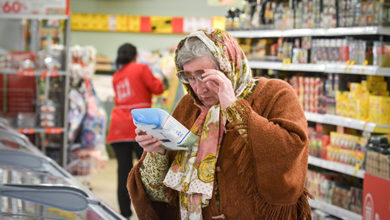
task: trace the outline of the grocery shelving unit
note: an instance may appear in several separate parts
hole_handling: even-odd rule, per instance
[[[349,36],[360,35],[358,36],[365,35],[390,35],[390,28],[386,27],[378,26],[369,26],[367,27],[350,27],[328,28],[324,28],[308,29],[304,28],[300,29],[280,30],[246,30],[242,31],[240,30],[233,30],[228,32],[234,37],[237,38],[267,38],[290,37],[294,37],[317,36],[321,37],[332,36]]]
[[[62,33],[64,49],[62,64],[62,66],[60,70],[51,71],[43,69],[37,69],[32,71],[28,71],[6,68],[0,68],[0,74],[6,75],[29,76],[38,78],[41,77],[63,77],[64,79],[61,88],[63,92],[61,96],[63,96],[63,103],[60,103],[60,108],[63,113],[60,127],[42,127],[41,126],[16,128],[20,133],[33,135],[38,134],[54,134],[61,135],[62,139],[60,145],[61,145],[59,162],[61,166],[65,167],[67,162],[67,135],[68,125],[67,120],[69,81],[70,81],[68,71],[69,55],[70,33],[70,18],[68,10],[69,10],[69,0],[64,0],[60,2],[56,2],[56,4],[63,4],[65,7],[63,12],[56,12],[60,14],[29,14],[30,11],[18,13],[12,12],[8,13],[0,10],[0,19],[13,20],[29,20],[33,21],[50,20],[59,20],[64,22]],[[32,5],[27,1],[21,1],[17,3],[25,4],[22,9],[28,10],[25,8]],[[38,31],[34,33],[30,33],[32,38],[38,38]]]
[[[334,64],[297,64],[293,63],[289,64],[280,62],[258,61],[252,60],[248,62],[252,68],[261,69],[267,69],[287,71],[315,72],[328,73],[350,74],[359,75],[365,75],[386,76],[390,76],[390,68],[373,66],[356,65]]]
[[[332,28],[302,29],[280,30],[233,30],[228,32],[235,38],[281,38],[312,37],[363,36],[385,36],[390,35],[390,28],[378,26],[368,27],[352,27]],[[370,65],[354,65],[337,63],[303,64],[283,62],[275,62],[258,59],[248,61],[252,69],[274,70],[296,72],[305,72],[329,74],[341,74],[381,76],[390,77],[390,68]],[[309,122],[339,126],[359,130],[369,134],[374,133],[390,134],[390,125],[383,125],[374,123],[341,116],[328,114],[321,114],[309,112],[305,112],[305,116]],[[313,156],[309,156],[309,165],[325,169],[330,170],[364,180],[365,171],[358,166],[353,166],[318,158]],[[310,200],[311,206],[337,217],[350,220],[358,219],[362,219],[362,216],[353,212],[325,202],[317,200]]]
[[[353,220],[361,220],[362,218],[362,216],[360,215],[345,209],[330,204],[322,201],[314,200],[309,200],[309,205],[310,203],[311,207],[319,209],[338,217],[342,219]]]
[[[350,128],[357,129],[357,130],[366,131],[370,133],[390,133],[390,125],[382,125],[370,122],[366,122],[361,120],[345,117],[336,115],[324,114],[320,114],[308,112],[305,112],[305,115],[308,121],[325,124],[329,124],[339,126]]]
[[[313,156],[309,156],[308,162],[311,166],[312,165],[326,169],[336,171],[340,173],[346,174],[352,176],[362,179],[364,178],[365,171],[360,169],[356,169],[355,167],[348,165],[332,161],[330,161],[318,158]]]

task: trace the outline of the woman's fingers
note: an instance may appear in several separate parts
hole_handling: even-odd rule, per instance
[[[159,139],[156,138],[151,135],[146,134],[145,132],[137,128],[136,131],[137,135],[135,138],[135,139],[143,149],[147,152],[156,152],[163,153],[165,152],[163,148],[161,147],[162,143]]]
[[[147,135],[145,134],[147,133],[142,130],[138,128],[136,128],[135,131],[136,134],[139,135]]]

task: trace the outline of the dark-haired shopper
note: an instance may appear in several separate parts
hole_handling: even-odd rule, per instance
[[[120,211],[123,216],[128,218],[132,215],[130,199],[126,187],[126,182],[128,174],[133,167],[132,158],[132,152],[134,151],[139,159],[143,151],[135,140],[135,127],[130,112],[134,108],[147,108],[151,107],[151,100],[152,94],[161,94],[164,90],[162,81],[154,77],[151,71],[147,65],[136,63],[137,51],[136,47],[129,43],[125,43],[118,48],[116,63],[118,69],[113,76],[113,86],[115,94],[114,103],[114,107],[111,114],[111,120],[106,141],[112,146],[115,152],[118,163],[118,185],[117,193]]]

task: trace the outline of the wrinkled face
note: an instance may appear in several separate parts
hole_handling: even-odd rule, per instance
[[[195,80],[191,80],[190,79],[189,84],[197,96],[200,101],[205,105],[209,107],[210,107],[219,103],[219,101],[218,94],[209,88],[209,83],[204,82],[199,79],[195,76],[195,72],[199,72],[199,70],[212,69],[216,69],[215,65],[209,57],[201,57],[192,60],[188,62],[183,65],[183,70],[186,72],[194,75],[193,79],[195,79]]]

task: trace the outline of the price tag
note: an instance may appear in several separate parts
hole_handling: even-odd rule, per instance
[[[221,17],[215,16],[216,17],[212,17],[212,24],[213,28],[217,28],[223,30],[225,30],[226,24],[226,19],[225,17]]]
[[[58,77],[59,75],[59,73],[57,72],[50,72],[44,71],[43,73],[42,71],[41,77],[47,77],[45,76],[54,77]]]
[[[21,71],[17,73],[19,74],[17,75],[22,76],[35,76],[35,72],[33,71]]]
[[[124,15],[116,15],[116,31],[126,32],[128,29],[128,16]]]
[[[352,175],[357,175],[357,174],[360,169],[360,163],[357,163],[355,166],[354,174]]]
[[[71,29],[74,30],[82,30],[83,25],[82,22],[83,22],[83,18],[82,14],[78,14],[74,13],[73,15],[72,13],[71,25]]]
[[[7,1],[1,1],[0,5],[1,7],[1,13],[8,14],[19,14],[27,11],[27,5],[20,1],[13,0],[9,0]]]
[[[62,133],[62,129],[60,128],[46,128],[45,131],[47,134],[61,134]]]
[[[183,31],[186,33],[190,33],[199,29],[211,28],[212,27],[212,23],[210,18],[206,18],[190,17],[185,17],[183,21]]]
[[[17,132],[24,134],[34,134],[35,132],[35,130],[31,128],[22,128],[17,130],[19,131]]]
[[[151,27],[151,31],[154,33],[172,33],[172,17],[160,16],[152,16],[150,17]]]
[[[282,69],[284,70],[288,70],[290,68],[291,60],[290,58],[284,58],[282,62]]]
[[[127,27],[128,31],[133,32],[140,32],[141,26],[141,20],[140,16],[128,16],[128,21],[127,25],[128,25]]]

